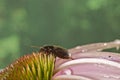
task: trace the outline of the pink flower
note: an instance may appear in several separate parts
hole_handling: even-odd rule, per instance
[[[74,57],[74,60],[68,59],[63,59],[57,58],[55,65],[54,76],[53,75],[53,80],[120,80],[120,54],[115,53],[111,52],[106,52],[101,50],[112,48],[115,47],[118,49],[120,46],[120,40],[115,40],[115,41],[103,43],[96,43],[80,46],[70,49],[69,50],[69,54],[70,52],[73,59]]]
[[[70,49],[68,51],[70,54],[73,60],[69,59],[67,59],[55,58],[55,55],[51,54],[49,56],[43,53],[35,53],[23,56],[10,65],[4,69],[0,71],[0,79],[3,80],[42,80],[50,80],[52,77],[52,80],[120,80],[120,54],[113,52],[107,52],[102,50],[116,47],[117,51],[119,49],[120,45],[120,40],[115,40],[115,41],[103,43],[96,43],[80,46]]]

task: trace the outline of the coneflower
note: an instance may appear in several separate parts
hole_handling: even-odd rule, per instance
[[[80,46],[70,49],[67,51],[72,54],[71,55],[73,59],[70,58],[66,59],[62,59],[57,57],[53,52],[49,54],[49,55],[43,52],[42,53],[38,52],[30,54],[31,55],[26,55],[20,58],[13,63],[9,66],[4,69],[0,72],[0,80],[120,80],[120,54],[115,53],[111,52],[106,52],[102,51],[102,50],[115,47],[118,49],[120,46],[120,40],[117,40],[115,41],[103,43],[96,43]]]
[[[47,55],[43,53],[42,54],[40,53],[33,53],[30,55],[26,55],[20,58],[13,63],[9,66],[5,68],[5,69],[1,71],[0,76],[0,80],[50,80],[52,78],[54,66],[55,56],[53,54]]]

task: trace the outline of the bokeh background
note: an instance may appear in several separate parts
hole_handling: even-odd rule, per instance
[[[120,0],[0,0],[0,68],[3,68],[12,62],[19,57],[29,53],[31,53],[38,50],[38,48],[34,48],[30,46],[34,46],[53,45],[53,44],[62,46],[67,48],[71,48],[76,46],[79,45],[88,44],[86,43],[101,42],[112,41],[120,38]]]

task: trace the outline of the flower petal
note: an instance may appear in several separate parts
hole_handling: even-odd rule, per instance
[[[120,80],[120,75],[119,77],[120,73],[120,63],[117,62],[104,59],[90,58],[86,58],[82,59],[78,59],[70,61],[67,62],[58,67],[55,71],[58,72],[55,76],[57,77],[59,75],[66,75],[64,74],[69,75],[67,74],[72,75],[81,75],[93,78],[95,80],[99,79],[102,80]],[[69,73],[64,71],[67,71],[65,70],[69,71]]]
[[[59,75],[61,76],[54,77],[53,80],[93,80],[93,79],[83,76],[71,75]]]
[[[93,58],[106,59],[113,61],[120,62],[120,54],[116,53],[108,52],[85,52],[87,53],[82,53],[72,54],[72,57],[75,59],[88,58]],[[57,67],[64,63],[68,61],[72,61],[69,59],[57,59],[57,63],[54,65]]]
[[[75,53],[81,53],[95,51],[100,51],[106,49],[112,48],[116,47],[118,49],[120,46],[120,40],[114,40],[116,41],[109,42],[97,43],[89,44],[81,46],[78,46],[74,48],[70,49],[69,48],[69,52],[74,54]]]

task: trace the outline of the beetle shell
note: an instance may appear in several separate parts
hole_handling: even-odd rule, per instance
[[[67,50],[61,47],[57,46],[44,46],[42,47],[41,47],[39,51],[40,53],[43,52],[49,55],[49,54],[53,54],[57,57],[64,59],[70,59],[71,57]]]

